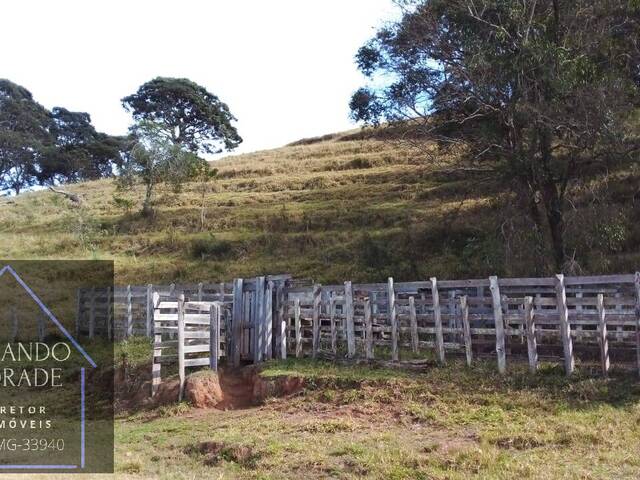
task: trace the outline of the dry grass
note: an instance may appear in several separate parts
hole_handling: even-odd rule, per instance
[[[76,207],[67,200],[51,192],[26,193],[15,199],[0,199],[0,247],[7,258],[88,258],[115,259],[118,283],[218,280],[263,273],[284,272],[325,282],[345,280],[380,280],[391,274],[398,280],[422,278],[432,275],[457,278],[489,275],[529,275],[539,273],[540,265],[530,254],[532,247],[531,231],[498,178],[469,173],[445,173],[453,159],[439,156],[432,146],[422,149],[434,155],[429,162],[417,150],[355,132],[332,135],[277,149],[230,157],[216,162],[220,178],[206,187],[206,229],[200,231],[200,184],[186,184],[181,194],[160,188],[156,200],[157,217],[152,221],[137,216],[142,196],[141,188],[119,193],[110,179],[67,187],[85,199],[82,207]],[[575,211],[570,212],[569,226],[584,233],[572,236],[584,272],[624,271],[639,260],[640,222],[631,202],[639,171],[630,169],[605,178],[597,177],[576,188]],[[600,192],[605,184],[610,192],[606,203],[592,201],[593,192]],[[134,204],[130,211],[126,211],[127,200]]]

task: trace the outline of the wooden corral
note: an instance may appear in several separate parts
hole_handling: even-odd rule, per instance
[[[215,366],[220,355],[231,365],[277,358],[328,355],[374,359],[383,351],[393,361],[402,360],[402,356],[416,357],[429,350],[440,364],[453,354],[464,356],[469,364],[476,358],[494,357],[500,372],[505,372],[510,356],[526,358],[532,371],[536,370],[539,361],[561,361],[567,374],[573,373],[575,358],[597,361],[605,376],[612,363],[631,364],[640,369],[640,273],[624,275],[532,278],[496,278],[465,280],[440,280],[433,277],[427,281],[395,283],[390,277],[386,283],[325,285],[293,279],[286,275],[236,279],[231,283],[116,288],[110,300],[109,291],[83,290],[78,295],[78,333],[90,336],[107,335],[119,338],[140,334],[155,338],[155,354],[172,345],[183,345],[183,366],[214,365],[206,341],[196,349],[194,338],[210,338],[214,318],[218,319]],[[195,352],[206,356],[197,362],[189,361]],[[176,336],[182,327],[186,335],[181,344]]]

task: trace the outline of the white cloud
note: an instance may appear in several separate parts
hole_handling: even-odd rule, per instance
[[[113,0],[91,1],[71,0],[49,1],[22,0],[2,3],[0,14],[1,75],[28,88],[39,102],[50,108],[57,105],[90,113],[97,128],[111,134],[124,134],[131,119],[120,105],[120,98],[134,92],[140,84],[156,76],[187,77],[201,84],[227,102],[238,119],[238,128],[245,141],[239,151],[276,147],[299,138],[353,128],[347,116],[349,95],[364,82],[352,61],[357,48],[375,33],[375,28],[395,13],[390,0],[182,0]]]

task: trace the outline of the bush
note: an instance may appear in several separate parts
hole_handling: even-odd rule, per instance
[[[233,247],[233,243],[229,241],[216,239],[213,235],[208,238],[202,238],[194,240],[191,247],[193,257],[204,259],[208,257],[215,257],[218,259],[224,259],[233,258],[236,252]]]

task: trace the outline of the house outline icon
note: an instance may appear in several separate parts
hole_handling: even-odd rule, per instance
[[[97,364],[78,342],[60,322],[36,294],[10,265],[5,265],[0,271],[0,279],[5,273],[9,273],[37,304],[39,308],[56,326],[76,349],[94,369],[97,368]],[[80,394],[81,406],[81,456],[80,465],[0,465],[0,470],[68,470],[80,468],[84,468],[86,464],[86,455],[85,449],[86,445],[85,416],[85,384],[86,376],[85,367],[81,367],[81,390]]]

